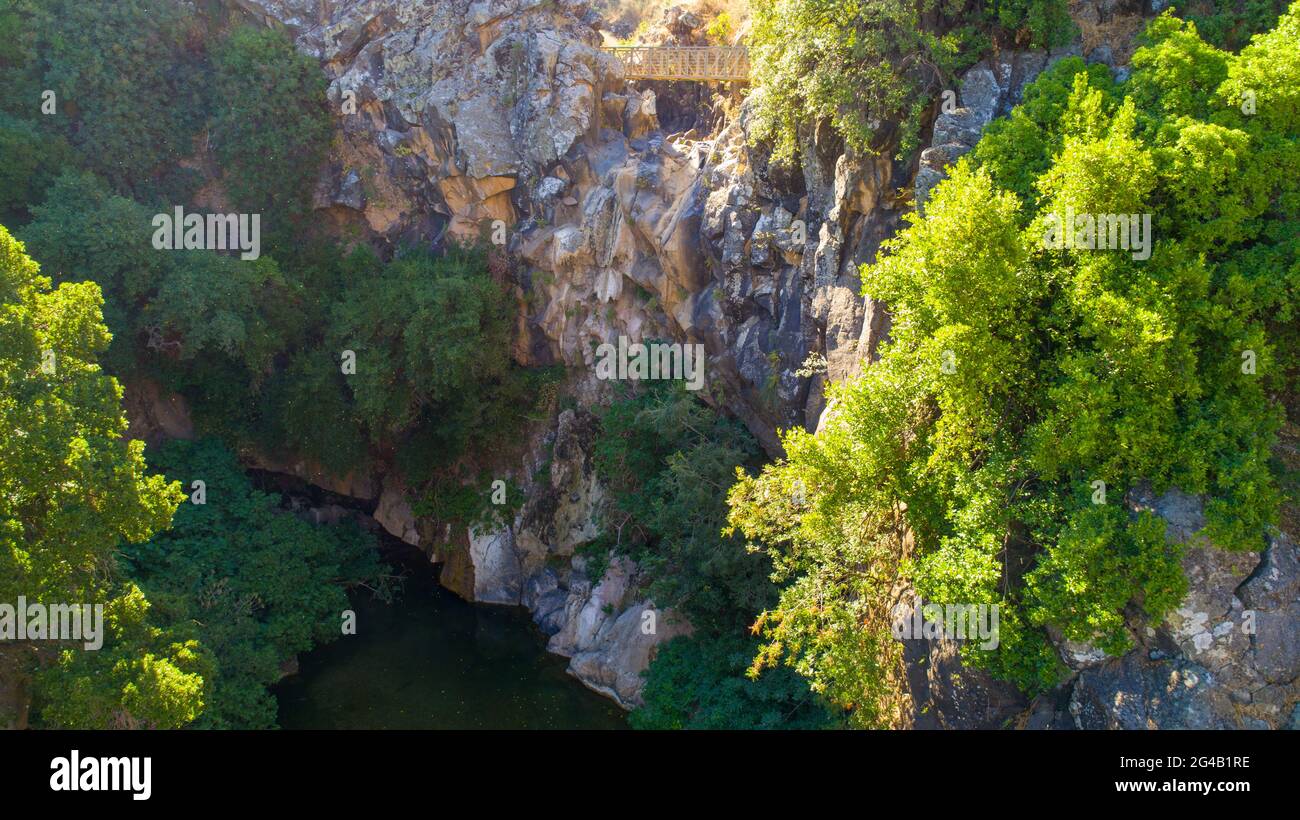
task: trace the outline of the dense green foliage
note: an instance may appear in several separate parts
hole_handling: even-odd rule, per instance
[[[49,0],[20,7],[14,19],[28,22],[22,34],[31,43],[23,65],[31,79],[19,86],[34,97],[12,99],[11,112],[68,137],[86,166],[120,190],[147,199],[157,195],[174,196],[185,189],[176,162],[194,152],[192,137],[201,129],[207,100],[200,76],[206,54],[194,48],[196,20],[181,5],[167,0],[126,0],[110,3],[87,3],[76,0]],[[41,93],[47,89],[56,93],[57,109],[52,116],[40,113]]]
[[[769,564],[763,556],[747,553],[741,540],[721,536],[727,511],[723,499],[737,465],[754,465],[759,454],[754,439],[739,423],[716,414],[675,383],[658,383],[653,387],[608,408],[601,417],[602,433],[595,447],[595,468],[613,498],[605,526],[607,540],[599,544],[635,560],[652,578],[649,592],[659,606],[678,608],[699,628],[725,630],[743,628],[773,600]]]
[[[0,79],[7,91],[0,107],[0,145],[24,164],[38,163],[31,175],[13,178],[24,181],[24,199],[0,200],[0,216],[13,221],[15,204],[38,204],[43,184],[63,166],[77,164],[106,181],[113,191],[143,203],[165,207],[188,201],[205,181],[189,158],[202,158],[209,150],[222,170],[221,182],[235,209],[262,213],[272,237],[288,245],[288,224],[306,208],[319,166],[329,147],[331,128],[325,101],[325,82],[314,60],[296,51],[284,32],[242,26],[221,37],[211,36],[216,26],[198,8],[165,0],[121,0],[111,3],[85,3],[78,0],[0,0]],[[48,142],[46,152],[32,152],[34,133]],[[47,92],[53,92],[53,111],[43,110]],[[58,143],[66,139],[75,151],[61,150]]]
[[[325,104],[325,80],[314,60],[293,50],[281,33],[267,29],[240,28],[216,49],[213,59],[214,99],[219,102],[211,122],[211,138],[216,156],[227,173],[227,188],[233,202],[241,211],[266,213],[274,222],[270,229],[284,229],[284,221],[303,213],[309,205],[317,170],[329,145],[331,123]]]
[[[536,402],[545,373],[521,370],[510,363],[510,304],[504,288],[491,275],[484,251],[452,247],[445,255],[413,250],[385,263],[363,247],[346,255],[324,242],[293,254],[283,269],[270,255],[248,261],[204,251],[157,251],[150,245],[149,208],[115,194],[90,174],[67,172],[54,183],[22,234],[60,281],[95,280],[104,290],[108,322],[116,338],[108,363],[119,374],[151,377],[188,397],[200,422],[239,443],[253,443],[268,454],[305,456],[342,474],[364,466],[370,458],[392,455],[417,483],[526,415]],[[355,373],[344,373],[344,351],[355,354]]]
[[[262,371],[297,322],[285,309],[293,294],[270,256],[249,262],[204,251],[159,252],[151,246],[150,209],[129,199],[111,193],[103,183],[91,174],[67,172],[47,191],[44,204],[33,208],[34,221],[21,232],[38,258],[63,281],[95,280],[104,290],[110,327],[118,339],[111,364],[123,374],[130,368],[133,342],[150,356],[186,363],[216,357],[237,361],[252,374]]]
[[[764,556],[748,552],[739,539],[721,535],[726,516],[725,493],[737,468],[756,465],[760,452],[752,436],[738,422],[718,415],[676,383],[656,384],[611,405],[600,415],[601,431],[593,451],[596,471],[611,494],[602,537],[583,549],[596,569],[606,552],[632,558],[649,578],[648,595],[661,610],[670,608],[688,617],[695,631],[660,649],[647,672],[645,706],[634,713],[633,724],[643,728],[790,728],[827,725],[831,716],[803,681],[785,669],[751,680],[744,674],[757,646],[748,629],[756,614],[776,601],[776,590],[769,577],[772,568]]]
[[[861,377],[834,389],[835,414],[816,436],[796,429],[785,436],[787,458],[755,479],[743,475],[731,494],[731,523],[772,555],[784,586],[780,603],[759,621],[769,642],[757,665],[790,662],[865,726],[889,721],[889,681],[898,661],[886,635],[889,593],[897,572],[911,578],[927,602],[1000,604],[1001,647],[985,653],[968,644],[964,659],[1033,690],[1055,683],[1059,669],[1044,628],[1118,652],[1131,645],[1126,618],[1136,607],[1157,622],[1180,600],[1186,588],[1177,546],[1165,542],[1163,521],[1125,508],[1128,491],[1148,482],[1159,493],[1172,486],[1207,496],[1205,535],[1223,549],[1261,549],[1266,526],[1275,521],[1280,495],[1268,459],[1284,413],[1276,397],[1293,388],[1300,259],[1300,14],[1300,4],[1236,56],[1203,43],[1193,26],[1166,14],[1149,25],[1130,80],[1121,88],[1077,59],[1062,61],[1035,83],[1010,119],[991,126],[971,158],[959,162],[926,207],[863,273],[865,293],[891,306],[893,339]],[[1076,214],[1151,214],[1154,238],[1149,260],[1123,250],[1056,249],[1046,242],[1050,214],[1063,219],[1069,208]],[[788,500],[794,482],[807,488],[806,507]],[[916,540],[913,554],[905,553],[905,532]]]
[[[71,152],[62,137],[46,134],[31,123],[0,112],[0,182],[0,224],[16,224],[29,218],[28,206],[39,201],[62,167],[70,163]]]
[[[196,442],[174,441],[152,457],[153,466],[188,488],[195,479],[204,481],[205,504],[182,503],[170,529],[124,551],[126,567],[153,605],[154,619],[179,634],[187,634],[214,657],[213,670],[206,678],[205,710],[193,726],[200,728],[266,728],[275,726],[276,702],[266,688],[280,679],[285,661],[341,635],[341,615],[349,607],[345,587],[364,583],[373,589],[381,574],[373,538],[352,525],[316,526],[278,509],[279,497],[255,490],[232,454],[214,439]]]
[[[798,153],[801,130],[827,121],[852,149],[883,151],[894,145],[901,155],[915,150],[924,112],[940,88],[951,87],[956,73],[973,64],[995,39],[1039,47],[1061,44],[1075,32],[1063,0],[1006,0],[989,4],[959,0],[778,0],[753,6],[753,27],[749,40],[755,87],[753,137],[772,141],[775,159],[789,161]]]
[[[66,319],[87,327],[70,345],[90,368],[98,355],[107,370],[133,386],[153,382],[186,398],[198,428],[270,459],[305,459],[339,475],[368,470],[377,460],[397,466],[417,493],[467,452],[526,419],[554,372],[521,370],[510,363],[512,306],[504,280],[479,249],[412,250],[386,262],[364,247],[348,251],[319,236],[304,217],[332,131],[320,68],[281,32],[215,25],[198,6],[144,0],[102,4],[4,2],[0,6],[0,75],[8,85],[0,117],[0,207],[68,300],[80,300]],[[209,442],[156,454],[169,474],[208,481],[209,505],[182,507],[171,531],[128,551],[130,580],[116,570],[110,553],[165,527],[172,511],[115,536],[87,520],[86,556],[71,546],[66,560],[111,580],[110,640],[100,652],[65,652],[34,683],[39,720],[61,725],[270,726],[276,715],[266,687],[278,678],[280,663],[336,633],[344,586],[374,573],[358,562],[365,551],[355,535],[317,529],[274,510],[270,497],[252,491],[229,455]],[[153,216],[181,204],[189,212],[214,210],[191,198],[202,184],[239,210],[263,212],[263,255],[255,261],[208,251],[161,251],[152,247]],[[117,469],[94,440],[86,458],[123,484],[143,463],[137,450]],[[120,389],[112,397],[113,439],[120,437]],[[57,92],[55,113],[41,113],[41,91]],[[122,490],[122,509],[146,492]],[[36,582],[20,575],[15,589]]]
[[[423,252],[401,254],[388,265],[376,265],[372,276],[355,280],[334,309],[329,326],[334,348],[353,350],[357,357],[357,374],[349,382],[356,410],[366,420],[371,439],[379,445],[405,440],[420,453],[408,463],[413,477],[423,477],[430,465],[447,464],[474,438],[499,430],[500,414],[527,408],[534,399],[521,392],[509,356],[512,327],[510,316],[512,304],[504,289],[490,277],[485,252],[475,249],[453,248],[440,257]],[[422,427],[425,434],[412,441],[408,433]]]
[[[1195,24],[1198,32],[1205,41],[1220,48],[1235,51],[1246,45],[1253,34],[1270,30],[1287,6],[1286,0],[1193,0],[1185,1],[1173,4],[1179,16]]]
[[[0,86],[6,89],[6,94],[0,97],[0,111],[22,115],[28,114],[38,109],[41,98],[41,90],[32,67],[35,57],[35,52],[30,22],[32,18],[34,0],[0,0]]]
[[[275,705],[265,688],[279,678],[281,663],[339,634],[339,615],[347,606],[343,586],[375,579],[379,573],[371,540],[355,530],[318,528],[277,510],[274,497],[253,490],[232,456],[215,442],[175,442],[155,459],[176,480],[204,480],[207,504],[185,504],[172,516],[184,494],[161,475],[145,476],[142,442],[125,442],[120,388],[94,361],[109,344],[97,283],[65,282],[55,290],[4,228],[0,228],[0,268],[5,308],[0,326],[0,416],[4,417],[0,445],[0,600],[39,603],[103,603],[107,635],[102,649],[86,652],[75,646],[7,645],[0,650],[5,676],[32,677],[37,717],[45,725],[100,728],[201,726],[262,727],[275,725]]]
[[[677,637],[660,647],[647,673],[647,680],[643,695],[644,705],[630,713],[629,722],[635,729],[819,729],[834,725],[831,713],[800,677],[785,669],[773,670],[754,678],[745,674],[755,653],[755,640],[744,636],[705,636]]]
[[[602,412],[594,465],[609,494],[602,537],[583,550],[593,576],[613,554],[638,562],[656,606],[685,614],[695,631],[658,649],[633,726],[648,728],[782,728],[832,726],[846,709],[857,726],[888,725],[898,717],[900,647],[888,634],[892,597],[906,579],[930,602],[999,604],[1000,648],[988,653],[966,647],[965,661],[1037,692],[1061,676],[1047,631],[1118,653],[1129,647],[1136,616],[1158,622],[1185,594],[1179,551],[1154,515],[1129,509],[1132,490],[1179,488],[1206,497],[1206,536],[1223,549],[1258,550],[1282,495],[1269,458],[1300,361],[1300,4],[1269,33],[1246,41],[1277,15],[1277,0],[1207,0],[1151,23],[1126,84],[1076,58],[1061,61],[1030,86],[1012,116],[997,122],[862,276],[865,294],[890,306],[893,337],[861,377],[833,388],[834,409],[819,433],[786,432],[786,458],[755,475],[761,454],[748,432],[675,386],[653,385]],[[61,727],[273,727],[272,685],[289,659],[337,636],[349,585],[373,585],[380,573],[369,538],[352,528],[317,528],[283,511],[242,474],[232,450],[315,465],[339,475],[392,466],[412,486],[418,514],[469,526],[513,515],[521,502],[513,485],[503,507],[489,506],[475,453],[488,453],[547,399],[558,373],[512,365],[514,303],[498,259],[479,248],[407,249],[389,258],[321,238],[306,217],[333,131],[320,68],[280,31],[217,25],[209,5],[153,0],[0,0],[0,217],[28,246],[0,230],[0,601],[105,603],[105,647],[0,645],[0,689],[32,690],[35,723]],[[756,5],[751,45],[757,89],[752,133],[790,161],[823,123],[852,150],[911,152],[934,95],[992,47],[1055,46],[1074,33],[1064,0],[777,0]],[[195,204],[202,200],[262,214],[266,254],[254,261],[205,251],[159,251],[150,246],[153,214]],[[106,373],[184,395],[207,439],[149,453],[160,473],[147,475],[142,444],[123,439],[122,387]],[[1047,219],[1067,213],[1152,215],[1151,255],[1046,246]],[[176,482],[205,481],[207,504],[187,503]]]
[[[149,601],[138,587],[126,582],[120,592],[107,600],[104,617],[107,634],[103,648],[88,652],[75,645],[62,651],[55,664],[36,671],[33,695],[34,726],[45,728],[108,729],[158,729],[179,728],[189,725],[205,708],[205,681],[215,672],[211,661],[196,642],[154,625]]]
[[[160,476],[145,476],[142,443],[122,441],[126,425],[120,406],[121,386],[101,371],[94,357],[107,346],[109,337],[101,318],[99,289],[94,283],[64,284],[55,289],[6,229],[0,227],[0,438],[0,599],[12,605],[23,595],[31,603],[105,605],[107,636],[99,652],[33,643],[0,645],[0,666],[7,677],[27,677],[42,665],[38,693],[56,693],[44,718],[55,723],[106,727],[115,725],[180,726],[194,717],[202,705],[194,644],[174,640],[145,623],[146,601],[117,571],[114,554],[122,543],[143,541],[167,526],[181,494]]]

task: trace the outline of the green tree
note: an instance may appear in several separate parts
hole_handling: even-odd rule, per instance
[[[451,463],[473,441],[481,441],[501,424],[531,406],[534,399],[518,395],[516,373],[510,364],[512,306],[504,289],[490,275],[485,254],[481,250],[453,247],[441,256],[422,251],[405,252],[386,265],[372,258],[367,273],[356,277],[333,310],[327,345],[336,369],[341,351],[350,350],[356,354],[356,374],[346,377],[356,412],[365,422],[374,445],[384,448],[403,442],[409,457],[404,463],[418,484],[431,476],[431,469]],[[510,401],[525,400],[511,408]]]
[[[0,110],[21,119],[31,118],[39,111],[42,88],[40,84],[35,57],[33,26],[34,12],[33,0],[0,0],[0,86],[7,91],[0,99]]]
[[[100,285],[107,301],[105,313],[118,340],[111,351],[110,366],[123,375],[141,368],[160,376],[172,386],[181,386],[203,375],[228,377],[206,379],[206,395],[196,409],[248,407],[248,392],[270,374],[272,358],[303,330],[302,291],[269,256],[250,261],[206,251],[167,251],[153,248],[152,210],[112,192],[92,174],[67,172],[50,188],[45,203],[33,209],[35,220],[22,231],[37,257],[62,281],[93,280]]]
[[[214,111],[211,124],[211,136],[230,196],[242,210],[262,213],[270,234],[283,236],[291,221],[309,209],[312,189],[333,131],[325,100],[325,80],[316,61],[297,52],[285,33],[271,29],[245,27],[234,30],[213,54]]]
[[[191,644],[169,640],[141,622],[146,603],[118,572],[115,555],[124,543],[141,542],[168,526],[181,494],[161,477],[145,475],[142,442],[126,442],[119,384],[102,373],[94,358],[108,346],[109,335],[100,315],[102,299],[95,283],[65,283],[55,289],[8,231],[0,226],[0,439],[0,600],[13,602],[22,595],[31,603],[104,604],[108,613],[109,641],[100,653],[68,648],[49,656],[36,644],[11,644],[0,648],[0,661],[13,677],[29,676],[39,661],[47,666],[38,679],[37,701],[51,704],[44,718],[57,725],[102,727],[113,725],[180,726],[201,710],[201,684]],[[63,692],[67,697],[46,698],[45,693]]]
[[[635,729],[814,729],[836,726],[835,719],[821,700],[811,693],[805,681],[789,669],[777,669],[756,678],[747,677],[746,672],[756,651],[756,641],[752,638],[730,636],[709,638],[678,637],[660,647],[646,674],[647,681],[643,693],[644,705],[630,713],[629,722]]]
[[[153,625],[150,604],[138,587],[127,582],[120,593],[105,606],[106,645],[95,651],[64,649],[54,662],[36,673],[35,707],[41,726],[96,729],[180,728],[191,724],[207,706],[206,683],[216,671],[212,661],[194,640],[181,638],[174,631]]]
[[[927,206],[862,273],[865,293],[891,306],[893,338],[861,376],[832,389],[832,411],[816,435],[795,429],[784,436],[787,457],[754,478],[742,475],[731,493],[730,523],[771,556],[783,585],[780,602],[758,620],[766,641],[755,667],[790,663],[861,725],[889,724],[899,657],[887,633],[891,592],[898,577],[910,579],[927,602],[1000,604],[1000,645],[995,652],[964,651],[964,659],[1034,691],[1053,684],[1061,673],[1044,627],[1118,654],[1132,645],[1127,620],[1136,611],[1157,623],[1186,594],[1177,545],[1165,543],[1163,523],[1148,512],[1133,516],[1123,505],[1126,492],[1142,484],[1205,495],[1206,535],[1222,549],[1260,549],[1281,497],[1269,461],[1300,352],[1294,320],[1300,281],[1298,148],[1300,4],[1270,31],[1233,56],[1203,43],[1193,25],[1166,14],[1149,24],[1130,79],[1122,88],[1078,60],[1063,61],[1026,91],[1025,103],[952,169]],[[1055,247],[1046,242],[1049,221],[1073,214],[1148,214],[1151,219],[1148,252]],[[795,481],[807,488],[807,505],[791,504],[785,490]],[[1109,500],[1099,505],[1092,488],[1104,481]]]
[[[752,136],[773,143],[775,159],[789,161],[798,153],[800,131],[822,121],[829,123],[852,149],[877,152],[896,148],[901,156],[915,149],[923,115],[937,90],[952,83],[956,73],[974,63],[993,39],[1050,47],[1067,41],[1074,31],[1063,0],[1003,0],[997,3],[885,0],[776,0],[755,5],[749,42],[755,88]]]
[[[175,198],[185,190],[177,186],[177,161],[194,153],[193,136],[200,130],[206,108],[205,85],[200,79],[204,58],[201,38],[192,36],[197,22],[187,5],[161,0],[122,0],[110,3],[87,3],[76,0],[53,0],[35,4],[31,21],[35,67],[41,89],[54,90],[58,99],[57,121],[87,167],[111,183],[117,191],[148,199],[156,195]],[[36,120],[36,100],[24,116]]]
[[[124,551],[130,574],[154,603],[155,619],[179,633],[187,634],[212,656],[212,670],[207,676],[207,705],[195,728],[273,728],[276,720],[276,703],[268,688],[282,677],[282,665],[298,654],[341,636],[341,614],[349,608],[346,588],[361,584],[376,590],[382,574],[372,535],[363,534],[355,525],[315,526],[279,508],[279,498],[254,489],[231,452],[214,439],[170,442],[154,457],[168,476],[189,487],[196,479],[204,482],[205,504],[186,503],[176,512],[173,528]]]
[[[1180,15],[1194,24],[1205,41],[1225,50],[1237,51],[1248,43],[1252,35],[1270,30],[1287,7],[1285,0],[1210,0],[1202,3],[1177,4]]]
[[[610,496],[601,538],[582,548],[596,572],[610,553],[632,558],[649,578],[646,592],[657,606],[684,614],[694,627],[693,635],[676,638],[658,651],[646,673],[645,705],[634,712],[630,722],[637,728],[810,728],[829,725],[832,719],[823,701],[796,675],[785,668],[751,675],[748,668],[758,646],[748,630],[756,615],[777,601],[777,589],[770,578],[772,567],[767,557],[747,551],[740,539],[722,534],[726,515],[724,495],[735,474],[757,463],[760,449],[741,424],[708,408],[678,384],[658,382],[610,405],[600,415],[600,432],[594,447],[594,465]]]
[[[755,439],[737,422],[717,414],[675,383],[660,382],[612,405],[600,415],[601,431],[593,452],[596,471],[611,493],[612,503],[605,517],[606,536],[590,550],[611,549],[636,561],[651,577],[649,592],[658,605],[683,611],[697,628],[733,631],[746,629],[755,615],[773,601],[769,563],[761,556],[746,552],[740,540],[721,536],[727,510],[722,500],[738,466],[756,464],[759,452]]]
[[[27,221],[31,206],[40,202],[46,190],[64,166],[71,164],[72,156],[67,144],[61,136],[45,133],[26,121],[0,112],[0,210],[0,221],[11,225]]]

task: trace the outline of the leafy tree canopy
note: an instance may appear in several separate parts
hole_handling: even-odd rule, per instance
[[[755,478],[742,476],[731,492],[730,524],[771,555],[784,586],[779,603],[758,620],[767,641],[757,666],[788,662],[865,726],[887,723],[899,656],[888,632],[890,592],[897,575],[911,579],[927,602],[999,604],[1001,613],[1000,647],[964,657],[1033,691],[1055,683],[1061,671],[1044,629],[1118,653],[1131,646],[1127,614],[1137,609],[1156,622],[1181,600],[1186,588],[1177,546],[1165,542],[1163,521],[1125,508],[1126,493],[1142,483],[1205,495],[1206,535],[1222,549],[1260,550],[1266,528],[1276,520],[1280,495],[1269,459],[1300,357],[1295,318],[1300,278],[1300,51],[1300,4],[1235,56],[1204,43],[1193,26],[1167,14],[1150,23],[1130,81],[1119,87],[1078,59],[1062,61],[1035,83],[1011,118],[991,126],[978,146],[937,188],[926,209],[863,272],[864,292],[892,309],[892,339],[861,377],[834,388],[832,414],[817,434],[791,430],[784,438],[787,457]],[[1151,215],[1150,258],[1133,251],[1056,248],[1046,241],[1050,216],[1070,214]],[[806,488],[806,503],[791,500],[793,484]]]
[[[740,539],[722,535],[726,514],[725,493],[736,473],[756,464],[760,454],[756,442],[743,426],[707,407],[678,384],[659,382],[609,406],[600,416],[601,431],[593,451],[596,470],[611,496],[604,522],[604,536],[583,549],[596,571],[607,552],[631,557],[650,578],[647,592],[657,606],[686,614],[695,630],[691,636],[677,638],[658,650],[646,674],[645,705],[632,714],[632,725],[642,728],[808,728],[829,725],[832,717],[822,701],[810,692],[806,682],[786,669],[748,676],[757,641],[748,632],[754,617],[778,599],[767,557],[747,551]]]
[[[31,78],[22,88],[55,91],[58,111],[52,118],[39,113],[40,97],[14,102],[14,112],[30,120],[48,121],[69,139],[88,168],[107,180],[119,191],[133,193],[137,198],[176,197],[184,191],[176,174],[177,161],[194,153],[193,138],[202,127],[206,105],[205,85],[200,78],[206,58],[196,33],[197,20],[186,6],[167,0],[122,0],[110,3],[86,3],[79,0],[49,0],[27,6],[20,1],[8,19],[30,39],[33,47],[10,58],[16,70],[20,62]]]
[[[382,575],[373,538],[352,525],[316,526],[280,509],[278,497],[254,489],[233,455],[213,438],[194,442],[174,440],[153,456],[157,467],[187,488],[196,480],[204,481],[205,504],[183,503],[171,529],[125,551],[126,567],[154,604],[156,620],[190,636],[215,659],[207,678],[207,707],[194,726],[212,728],[270,728],[276,725],[276,703],[268,688],[282,677],[282,665],[299,654],[341,635],[341,614],[349,608],[346,587],[363,584],[375,589]]]
[[[829,728],[836,725],[831,712],[798,675],[787,669],[777,669],[751,679],[746,673],[756,648],[754,639],[737,636],[724,637],[677,637],[660,648],[646,674],[647,680],[643,695],[645,705],[629,714],[629,722],[634,729],[807,729]]]
[[[790,162],[798,153],[801,130],[822,121],[829,123],[852,149],[881,152],[894,141],[901,156],[914,151],[924,112],[939,89],[952,84],[957,73],[973,64],[993,39],[1040,47],[1062,44],[1075,33],[1064,0],[1001,0],[989,4],[954,0],[775,0],[753,6],[753,27],[749,41],[755,88],[752,136],[773,143],[775,159]]]
[[[325,79],[316,61],[296,51],[288,37],[278,30],[240,27],[215,49],[213,58],[215,102],[210,134],[218,160],[225,173],[225,184],[234,203],[243,211],[262,213],[272,234],[284,235],[288,221],[303,214],[310,206],[312,189],[330,142],[332,125],[325,101]]]
[[[28,642],[0,647],[0,661],[12,675],[29,676],[40,666],[39,691],[46,692],[44,720],[55,725],[97,727],[121,725],[180,726],[202,709],[201,680],[194,645],[170,638],[145,622],[146,600],[117,572],[116,553],[123,544],[143,541],[168,526],[181,494],[173,484],[145,473],[142,442],[126,442],[119,384],[101,372],[95,357],[107,347],[110,337],[100,315],[101,295],[94,282],[65,283],[55,289],[8,231],[0,226],[0,456],[0,600],[14,604],[21,595],[30,603],[104,606],[108,636],[103,649],[92,652]]]

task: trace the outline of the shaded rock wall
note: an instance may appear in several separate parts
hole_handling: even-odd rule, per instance
[[[1168,539],[1184,544],[1182,563],[1190,588],[1181,605],[1160,624],[1151,624],[1136,611],[1129,616],[1129,630],[1136,648],[1119,658],[1110,658],[1084,645],[1061,645],[1062,657],[1078,674],[1061,689],[1068,699],[1049,720],[1085,729],[1232,728],[1238,729],[1299,728],[1300,722],[1300,552],[1287,534],[1274,530],[1262,552],[1231,552],[1219,549],[1198,534],[1204,525],[1203,499],[1171,489],[1158,497],[1144,486],[1129,494],[1128,505],[1134,511],[1149,510],[1166,520]]]

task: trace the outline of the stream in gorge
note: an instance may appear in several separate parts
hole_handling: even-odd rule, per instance
[[[567,659],[545,652],[545,638],[522,608],[467,603],[440,586],[430,573],[407,576],[402,595],[391,605],[373,598],[365,590],[351,597],[357,617],[357,635],[347,635],[301,656],[299,672],[277,686],[280,726],[287,729],[626,729],[624,713],[615,703],[591,691],[566,672]]]
[[[299,656],[299,670],[274,688],[279,704],[279,725],[285,729],[627,729],[625,712],[612,701],[592,691],[566,672],[568,659],[546,652],[546,637],[536,626],[525,608],[468,603],[437,583],[436,570],[422,552],[382,532],[378,533],[384,558],[405,577],[398,595],[391,604],[375,598],[366,590],[355,590],[349,597],[356,616],[356,632]]]

